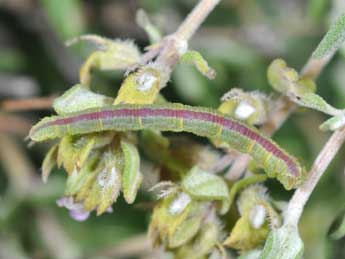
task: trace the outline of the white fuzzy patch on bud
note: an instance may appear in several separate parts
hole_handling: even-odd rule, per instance
[[[255,111],[255,108],[246,102],[242,101],[243,102],[240,102],[235,111],[235,115],[237,119],[244,120],[248,119],[250,115],[251,116]]]
[[[108,172],[108,168],[104,168],[99,174],[97,177],[97,181],[100,187],[103,188],[107,188],[112,186],[115,185],[118,180],[119,176],[119,175],[115,167],[110,168],[110,172]]]
[[[191,201],[191,197],[187,194],[183,192],[178,195],[178,196],[172,203],[169,209],[170,214],[175,215],[180,214],[188,205]]]
[[[108,186],[112,186],[115,185],[118,181],[119,177],[119,173],[114,166],[113,168],[112,166],[110,173],[109,179],[108,182]]]
[[[97,179],[98,185],[103,188],[105,187],[107,180],[107,171],[108,170],[104,169],[98,174]]]
[[[251,210],[250,217],[250,221],[252,226],[256,229],[257,229],[261,228],[264,223],[266,219],[267,213],[266,209],[261,205],[257,205]]]
[[[149,91],[155,84],[158,79],[157,78],[157,77],[150,73],[145,73],[141,75],[137,80],[138,85],[137,89],[144,92]]]

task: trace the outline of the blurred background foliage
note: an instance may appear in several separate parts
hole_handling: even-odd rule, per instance
[[[43,145],[27,148],[24,138],[32,124],[52,111],[0,112],[0,258],[150,258],[148,246],[145,235],[150,217],[150,210],[153,197],[142,193],[134,206],[129,206],[120,198],[114,207],[114,213],[98,217],[94,215],[84,223],[77,222],[70,218],[66,209],[57,208],[55,200],[62,195],[65,176],[62,170],[57,170],[45,185],[40,180],[40,163],[48,147]],[[196,3],[196,0],[21,0],[0,0],[0,100],[60,95],[77,82],[80,65],[90,52],[87,44],[79,44],[70,48],[63,46],[66,40],[85,33],[93,33],[111,38],[131,38],[143,48],[149,43],[143,30],[136,25],[135,16],[137,8],[144,8],[164,34],[172,33]],[[294,68],[301,69],[327,29],[330,22],[341,12],[345,11],[345,2],[340,0],[223,0],[207,20],[190,43],[191,48],[199,50],[218,73],[214,81],[207,80],[192,67],[183,65],[177,67],[169,84],[162,92],[168,100],[203,106],[217,107],[221,96],[233,87],[272,93],[266,78],[266,69],[272,59],[282,57]],[[327,236],[327,231],[334,217],[345,206],[344,148],[334,160],[313,194],[304,213],[300,227],[306,250],[305,258],[321,259],[328,258],[345,258],[345,239],[331,243]],[[328,133],[321,133],[317,126],[325,119],[324,115],[314,111],[299,109],[283,126],[274,137],[281,145],[301,159],[309,166],[327,138]],[[318,81],[318,93],[337,108],[345,107],[345,48],[336,55]],[[123,74],[98,72],[91,89],[112,96],[116,96]],[[292,192],[286,192],[274,181],[268,181],[273,197],[288,199]]]

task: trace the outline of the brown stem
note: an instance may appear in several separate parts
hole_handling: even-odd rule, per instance
[[[0,105],[0,109],[3,111],[10,111],[35,110],[46,109],[50,109],[54,100],[57,96],[51,96],[49,97],[42,97],[29,99],[11,100],[6,100],[1,102]]]

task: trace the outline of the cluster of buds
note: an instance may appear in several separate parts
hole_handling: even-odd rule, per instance
[[[68,208],[75,219],[80,220],[86,219],[90,211],[96,210],[98,215],[111,210],[111,205],[116,201],[121,189],[128,204],[133,203],[142,180],[142,175],[139,169],[140,161],[138,152],[135,143],[135,136],[128,133],[118,133],[108,132],[104,134],[97,133],[79,136],[66,136],[61,139],[60,143],[53,146],[47,155],[43,163],[43,176],[45,181],[54,165],[64,167],[68,175],[65,190],[64,198],[58,201],[58,205]]]
[[[225,235],[219,218],[217,215],[226,213],[229,208],[229,190],[227,184],[221,177],[207,172],[196,167],[194,167],[184,176],[179,184],[170,184],[168,189],[161,193],[161,199],[154,209],[149,229],[149,236],[154,246],[163,248],[166,251],[174,254],[175,258],[203,258],[211,255],[215,258],[223,258],[224,254],[224,250],[221,245]]]
[[[270,107],[270,101],[268,97],[262,93],[257,91],[251,92],[244,92],[242,89],[234,88],[227,93],[223,96],[221,100],[222,102],[218,109],[222,113],[229,115],[237,119],[245,122],[251,125],[261,125],[267,120]]]
[[[45,182],[55,164],[59,167],[63,166],[68,175],[64,197],[58,201],[58,205],[69,209],[71,216],[78,220],[85,220],[92,210],[97,210],[97,215],[112,211],[111,206],[116,200],[122,190],[125,200],[130,204],[134,202],[143,177],[140,171],[140,157],[136,146],[137,142],[136,135],[129,132],[122,133],[110,132],[98,133],[63,137],[60,142],[52,147],[43,162],[42,169],[42,177]],[[68,44],[72,44],[80,40],[84,40],[95,44],[97,48],[89,57],[80,70],[80,84],[74,86],[54,101],[53,107],[58,114],[62,115],[87,109],[106,106],[114,104],[115,99],[90,91],[90,87],[93,69],[108,70],[120,69],[124,70],[139,62],[141,55],[137,47],[130,41],[110,40],[94,35],[85,35],[73,40]]]
[[[250,92],[246,92],[241,89],[237,88],[233,88],[222,97],[220,106],[218,107],[218,111],[222,113],[230,116],[246,123],[250,125],[261,125],[267,121],[269,114],[271,106],[271,100],[264,94],[260,92],[256,91]],[[216,139],[212,140],[215,146],[228,149],[230,148],[228,144],[220,141]]]
[[[241,192],[237,201],[237,205],[240,216],[227,239],[225,240],[224,245],[245,252],[256,248],[262,244],[267,238],[270,228],[277,228],[280,224],[280,217],[271,204],[269,195],[267,194],[267,190],[262,184],[256,184],[250,186]]]
[[[169,78],[169,71],[161,67],[154,63],[151,63],[144,66],[137,71],[131,74],[126,78],[122,84],[117,97],[114,103],[115,105],[120,104],[126,103],[131,104],[151,104],[155,102],[158,96],[160,89],[165,85]]]

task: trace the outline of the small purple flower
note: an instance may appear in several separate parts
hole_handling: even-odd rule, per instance
[[[58,200],[57,199],[57,204],[59,207],[63,207],[67,208],[70,212],[70,216],[77,221],[84,221],[89,218],[90,212],[85,210],[83,204],[79,202],[75,202],[72,196],[68,196],[70,197],[64,197]]]
[[[56,201],[57,205],[60,207],[64,207],[68,209],[71,217],[75,220],[78,221],[84,221],[88,219],[90,215],[90,211],[86,211],[82,202],[75,202],[73,197],[71,196],[65,196],[67,197],[63,197]],[[110,207],[105,211],[112,214],[113,210],[112,207]]]

